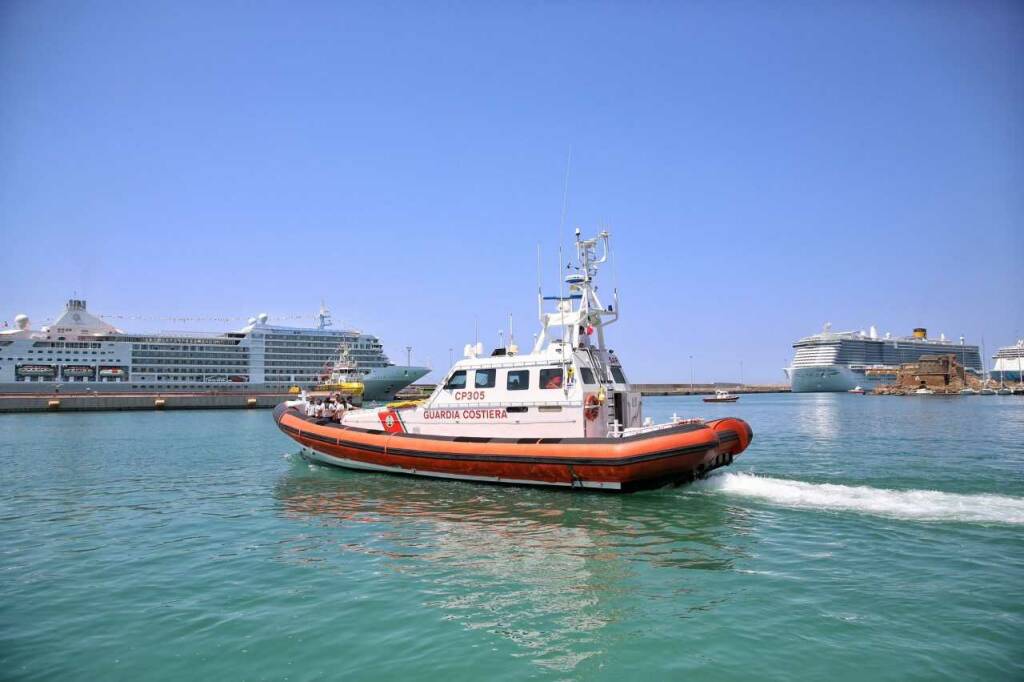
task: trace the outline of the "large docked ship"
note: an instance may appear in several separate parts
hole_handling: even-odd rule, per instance
[[[214,334],[185,333],[129,334],[87,311],[85,300],[71,299],[55,322],[34,331],[26,315],[17,315],[14,329],[0,331],[0,392],[52,393],[56,388],[67,391],[165,392],[170,391],[260,391],[285,392],[295,385],[302,389],[314,388],[330,371],[343,352],[362,372],[365,400],[391,400],[398,391],[430,372],[428,367],[396,366],[386,357],[378,337],[351,329],[331,329],[330,313],[322,306],[315,329],[270,325],[267,314],[260,314],[239,331]]]
[[[978,346],[966,344],[962,336],[958,342],[947,341],[944,336],[937,340],[929,339],[925,328],[917,328],[911,337],[892,337],[889,333],[880,338],[874,326],[868,331],[832,332],[830,323],[826,323],[822,332],[799,340],[793,346],[796,352],[790,367],[784,369],[790,381],[792,392],[835,392],[848,391],[857,387],[872,389],[892,376],[899,365],[918,361],[922,356],[953,354],[966,369],[980,376],[984,371]]]
[[[1024,383],[1024,339],[1020,339],[1015,344],[1000,348],[993,357],[994,361],[990,375],[992,379],[1003,384]]]

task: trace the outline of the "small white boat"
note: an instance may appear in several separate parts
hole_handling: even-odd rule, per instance
[[[969,387],[965,387],[958,392],[962,395],[977,395],[978,391]]]
[[[1012,393],[1011,389],[1005,387],[998,389],[996,393],[999,395],[1011,395]]]
[[[851,389],[847,392],[854,394],[861,394],[861,395],[865,394],[865,389],[858,385]]]
[[[913,392],[916,395],[934,395],[934,391],[930,389],[922,387]]]
[[[724,390],[716,390],[714,397],[707,397],[703,398],[703,402],[737,402],[740,396],[732,394]]]
[[[981,395],[995,395],[996,393],[995,389],[989,388],[984,388],[979,391],[980,396]]]

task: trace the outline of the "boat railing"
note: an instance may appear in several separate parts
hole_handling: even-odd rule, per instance
[[[679,418],[673,414],[673,419],[668,422],[647,425],[639,427],[633,427],[622,429],[618,434],[608,434],[612,437],[622,437],[638,435],[669,429],[682,424],[705,424],[704,418]]]
[[[459,409],[502,408],[506,409],[510,407],[569,407],[582,408],[583,402],[576,400],[570,401],[550,401],[510,402],[474,402],[458,403],[436,404],[428,404],[422,405],[426,409]]]

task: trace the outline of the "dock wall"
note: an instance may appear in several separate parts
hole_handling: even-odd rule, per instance
[[[36,395],[12,394],[0,395],[0,413],[102,411],[157,410],[208,409],[248,409],[271,408],[284,401],[296,397],[289,394],[269,393],[209,394],[191,393],[187,394],[171,393],[132,393],[128,394],[58,394]]]

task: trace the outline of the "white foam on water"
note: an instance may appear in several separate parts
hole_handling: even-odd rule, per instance
[[[858,486],[814,483],[739,473],[723,473],[698,483],[698,488],[723,492],[788,507],[825,510],[848,511],[913,520],[970,522],[1012,524],[1024,524],[1024,498],[989,494],[959,494],[930,490],[896,490]]]

